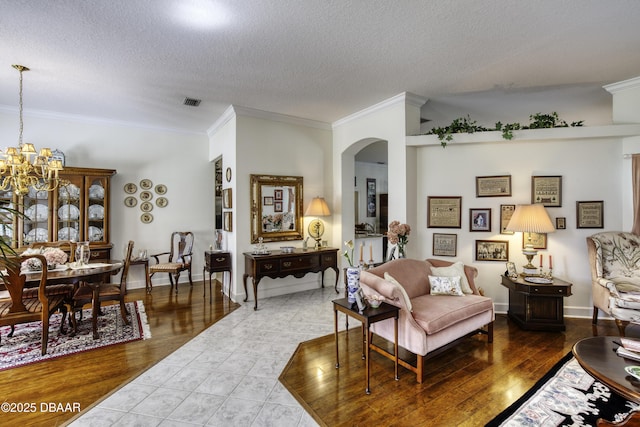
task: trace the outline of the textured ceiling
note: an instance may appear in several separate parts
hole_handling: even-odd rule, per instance
[[[636,0],[481,0],[400,0],[323,0],[0,0],[0,101],[0,106],[16,109],[18,74],[10,65],[16,63],[32,68],[25,76],[25,111],[44,111],[204,133],[231,104],[330,123],[405,91],[431,99],[423,115],[434,121],[461,107],[478,114],[499,95],[503,99],[540,94],[603,103],[608,97],[602,85],[640,76],[640,2]],[[182,106],[185,96],[203,99],[199,108]]]

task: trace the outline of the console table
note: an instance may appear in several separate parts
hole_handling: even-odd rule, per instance
[[[212,302],[212,284],[211,277],[213,273],[220,272],[229,272],[229,296],[230,298],[231,275],[232,270],[231,253],[222,251],[205,251],[204,256],[205,264],[203,268],[203,281],[205,276],[205,272],[209,272],[209,281],[210,303]],[[206,286],[203,286],[204,290],[203,296],[206,296]],[[222,283],[222,291],[224,294],[224,283]]]
[[[321,279],[322,287],[324,287],[324,271],[330,268],[335,271],[336,275],[334,288],[338,294],[337,288],[339,272],[337,264],[338,254],[339,249],[333,248],[326,248],[305,250],[296,248],[293,252],[287,253],[277,250],[267,254],[256,254],[249,252],[244,252],[245,262],[245,272],[243,275],[243,281],[245,293],[245,302],[248,300],[247,279],[250,275],[252,277],[254,297],[255,301],[254,310],[257,310],[257,288],[260,281],[263,277],[268,277],[273,279],[293,276],[297,278],[301,278],[308,273],[321,273]]]
[[[532,283],[524,280],[520,275],[516,280],[502,274],[502,285],[509,289],[509,302],[508,317],[524,330],[553,331],[565,331],[563,308],[563,298],[571,295],[572,284],[554,277],[552,283],[546,284]]]

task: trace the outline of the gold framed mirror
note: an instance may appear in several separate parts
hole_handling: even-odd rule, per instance
[[[303,239],[303,177],[289,176],[257,175],[251,174],[250,178],[251,196],[251,243],[257,243],[261,237],[264,242],[299,240]]]

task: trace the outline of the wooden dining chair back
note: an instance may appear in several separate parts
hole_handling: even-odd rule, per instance
[[[67,293],[58,292],[49,293],[47,289],[47,274],[46,259],[41,254],[33,254],[13,257],[0,258],[0,269],[7,271],[6,275],[2,276],[2,283],[9,294],[0,299],[0,326],[13,326],[9,336],[13,336],[15,325],[29,322],[42,321],[42,336],[41,349],[42,355],[46,354],[47,350],[49,327],[49,320],[52,314],[59,310],[64,314],[60,326],[60,333],[64,333],[64,328],[67,311],[66,304],[69,300],[73,289],[71,285],[66,286]],[[40,277],[37,288],[28,288],[25,272],[21,271],[22,263],[31,259],[37,259],[43,268]],[[32,289],[37,289],[37,292],[28,292]]]
[[[127,245],[119,283],[100,283],[98,293],[98,301],[101,306],[103,302],[111,301],[115,301],[119,302],[121,315],[124,324],[129,324],[125,302],[127,276],[131,261],[131,257],[134,245],[134,241],[130,240]],[[75,316],[76,312],[81,311],[84,306],[93,302],[93,288],[87,285],[80,285],[75,292],[73,296],[71,319],[74,331],[74,335],[77,331],[77,320]]]
[[[151,277],[156,273],[168,273],[172,288],[175,284],[175,292],[178,293],[178,282],[181,271],[187,271],[190,285],[193,286],[191,269],[192,259],[192,254],[194,242],[194,236],[192,232],[173,232],[171,236],[171,242],[170,251],[151,255],[157,263],[149,266],[149,287],[148,292],[150,293],[152,289]],[[168,256],[168,261],[162,262],[160,257]]]

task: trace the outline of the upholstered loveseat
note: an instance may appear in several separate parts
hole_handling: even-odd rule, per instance
[[[491,299],[480,294],[476,286],[477,269],[457,263],[433,259],[425,260],[397,259],[361,273],[360,282],[365,296],[384,296],[387,302],[400,307],[398,326],[398,345],[417,356],[415,366],[403,359],[399,363],[416,374],[417,381],[422,384],[425,358],[447,348],[459,339],[477,333],[486,333],[490,344],[493,340],[494,305]],[[393,318],[372,324],[370,329],[373,334],[392,342],[394,338],[394,327]],[[433,293],[429,275],[436,286],[442,280],[447,285],[462,283],[452,289],[435,286]],[[388,357],[392,356],[381,346],[372,343],[372,349]]]

